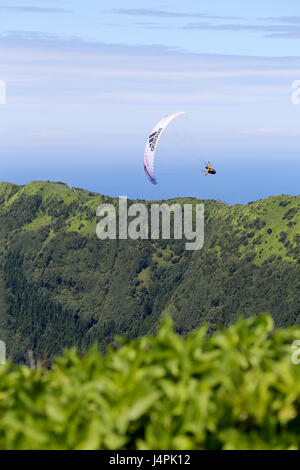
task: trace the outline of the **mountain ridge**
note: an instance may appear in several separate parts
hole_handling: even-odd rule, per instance
[[[205,240],[203,249],[188,253],[184,248],[184,240],[99,240],[96,235],[96,208],[103,203],[110,203],[117,207],[117,199],[79,188],[71,188],[63,182],[35,181],[25,185],[2,182],[0,189],[0,338],[6,341],[11,355],[16,362],[25,362],[27,349],[33,349],[39,357],[50,358],[65,347],[76,345],[83,351],[96,340],[104,350],[118,333],[130,337],[147,334],[155,330],[162,315],[171,314],[178,332],[183,334],[204,323],[209,323],[212,332],[218,324],[227,326],[241,316],[248,316],[266,311],[271,312],[277,327],[291,325],[300,321],[300,228],[300,196],[278,195],[246,204],[229,205],[221,201],[186,198],[157,201],[128,200],[129,205],[134,202],[149,204],[162,202],[171,203],[205,203]]]

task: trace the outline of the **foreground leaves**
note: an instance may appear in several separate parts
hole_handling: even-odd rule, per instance
[[[240,320],[234,325],[207,338],[205,328],[194,330],[185,338],[175,335],[170,318],[164,320],[156,336],[127,342],[123,340],[120,349],[111,348],[104,357],[94,346],[83,358],[74,350],[66,351],[63,357],[56,360],[51,370],[41,369],[31,370],[24,366],[0,366],[0,449],[300,449],[300,365],[293,365],[291,359],[293,341],[300,338],[300,330],[295,328],[274,331],[271,317],[265,314],[259,317]]]

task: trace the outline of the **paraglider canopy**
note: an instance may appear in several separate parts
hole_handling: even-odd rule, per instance
[[[156,125],[153,129],[148,138],[147,141],[144,153],[144,169],[147,176],[151,183],[156,184],[158,183],[154,175],[154,160],[156,148],[161,135],[168,124],[176,117],[182,114],[185,114],[185,112],[176,112],[167,115],[160,121]]]

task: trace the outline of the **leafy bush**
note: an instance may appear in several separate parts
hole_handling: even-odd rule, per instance
[[[205,327],[192,331],[185,338],[175,335],[170,318],[165,318],[156,336],[129,341],[119,339],[121,347],[110,348],[105,356],[94,347],[82,358],[74,349],[65,352],[63,357],[56,360],[50,370],[42,369],[31,370],[25,366],[15,366],[9,363],[0,368],[0,449],[296,449],[300,449],[300,367],[291,363],[291,344],[300,337],[300,330],[295,328],[274,330],[271,316],[263,314],[257,318],[241,319],[234,325],[218,331],[208,338]]]

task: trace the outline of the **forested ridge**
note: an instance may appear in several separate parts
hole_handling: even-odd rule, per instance
[[[96,340],[103,352],[118,334],[130,338],[155,332],[160,318],[166,314],[172,315],[177,333],[184,334],[207,322],[211,334],[219,324],[227,326],[241,316],[248,317],[265,311],[271,314],[277,327],[285,327],[300,322],[300,196],[276,196],[244,205],[231,206],[219,201],[186,198],[163,202],[172,203],[205,203],[205,243],[201,251],[185,251],[185,240],[99,240],[96,235],[96,208],[102,203],[109,202],[117,206],[118,200],[78,188],[69,188],[66,184],[37,181],[24,186],[7,183],[0,183],[0,338],[6,342],[9,356],[18,363],[27,362],[27,350],[32,349],[36,357],[48,361],[66,347],[76,346],[83,352]]]

